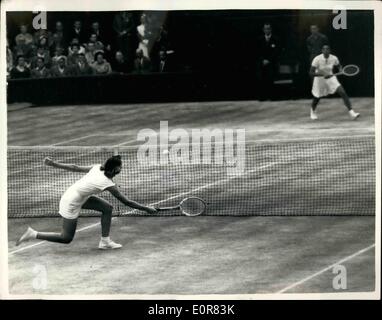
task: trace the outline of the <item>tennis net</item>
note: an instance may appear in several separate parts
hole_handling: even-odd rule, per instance
[[[102,147],[8,147],[8,218],[29,217],[59,217],[58,210],[60,198],[69,186],[84,175],[81,173],[75,173],[55,168],[44,166],[43,160],[47,155],[58,161],[83,165],[102,163],[110,156],[116,153],[122,155],[123,167],[121,174],[116,177],[116,182],[128,198],[142,203],[163,206],[170,206],[178,204],[180,200],[188,196],[198,196],[210,203],[204,215],[220,215],[241,216],[260,215],[264,216],[273,215],[287,216],[294,215],[375,215],[375,140],[371,135],[362,137],[309,139],[292,141],[262,141],[245,144],[245,167],[242,173],[235,175],[228,175],[227,170],[233,164],[223,163],[202,163],[186,164],[169,162],[165,164],[149,164],[137,160],[137,147],[106,148]],[[99,195],[113,204],[115,216],[130,210],[111,196],[107,191]],[[82,209],[81,216],[91,216],[100,214]],[[177,215],[177,211],[160,213],[160,215]],[[202,157],[204,148],[200,148]]]

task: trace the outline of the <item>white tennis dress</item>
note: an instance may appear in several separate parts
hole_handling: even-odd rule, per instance
[[[98,194],[105,190],[107,188],[116,185],[113,181],[104,175],[104,171],[100,170],[101,166],[99,163],[98,165],[94,165],[90,171],[80,179],[67,189],[61,198],[59,206],[59,214],[63,217],[69,219],[74,219],[78,218],[82,205],[87,201],[90,196]]]
[[[312,93],[314,97],[319,98],[335,93],[338,87],[341,85],[338,80],[336,76],[334,76],[324,80],[324,77],[314,77],[313,85],[312,89]],[[330,54],[327,60],[322,53],[314,58],[312,62],[312,66],[316,68],[316,72],[319,71],[323,72],[328,75],[333,75],[333,67],[339,65],[339,61],[337,57]]]

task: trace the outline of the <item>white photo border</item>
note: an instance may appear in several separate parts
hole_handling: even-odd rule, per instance
[[[1,7],[0,44],[0,97],[1,101],[0,116],[0,169],[2,173],[0,183],[0,299],[33,299],[66,300],[89,299],[96,300],[121,299],[164,300],[168,299],[187,300],[316,300],[324,299],[329,300],[380,300],[381,266],[381,167],[381,99],[382,80],[381,76],[382,66],[382,3],[378,1],[295,1],[270,0],[264,1],[242,0],[222,0],[218,1],[192,0],[131,0],[127,1],[119,0],[101,1],[97,0],[87,1],[65,0],[5,0],[0,3]],[[7,213],[7,109],[6,54],[6,11],[99,11],[146,10],[192,10],[265,9],[269,10],[288,9],[307,10],[312,9],[333,10],[341,8],[351,10],[372,10],[374,14],[374,51],[375,107],[376,179],[375,250],[375,292],[346,292],[333,293],[275,294],[195,295],[183,295],[171,294],[149,295],[144,294],[126,295],[44,295],[39,294],[23,295],[9,294],[8,269]]]

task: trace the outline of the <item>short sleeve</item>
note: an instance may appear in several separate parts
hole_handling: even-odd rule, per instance
[[[339,59],[336,57],[334,57],[334,66],[338,66],[340,63],[339,64]]]
[[[99,190],[103,191],[106,189],[110,187],[115,186],[115,183],[110,179],[105,176],[103,170],[100,175],[100,173],[99,173],[101,169],[101,164],[95,164],[91,170],[97,177],[95,180],[96,186]]]
[[[318,56],[316,56],[313,60],[311,66],[317,68],[319,67],[319,62],[318,64],[319,59],[318,61]]]
[[[111,187],[115,186],[115,184],[112,180],[108,179],[106,179],[104,183],[103,182],[100,189],[103,191],[108,188]]]

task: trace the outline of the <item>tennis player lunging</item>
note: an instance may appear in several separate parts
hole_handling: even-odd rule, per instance
[[[120,173],[122,166],[121,156],[113,156],[106,160],[105,165],[84,166],[80,166],[73,164],[67,164],[56,162],[48,157],[44,159],[44,164],[53,167],[75,172],[83,172],[87,174],[68,188],[61,198],[59,206],[59,213],[63,219],[62,229],[61,233],[42,232],[38,232],[29,227],[17,242],[18,245],[23,242],[33,239],[37,239],[66,244],[70,243],[74,237],[77,225],[77,220],[81,209],[88,209],[98,211],[102,213],[101,220],[101,226],[102,236],[99,245],[99,249],[116,249],[123,246],[114,242],[109,237],[113,208],[111,204],[102,198],[95,196],[105,190],[109,191],[113,196],[126,205],[130,207],[152,213],[158,212],[155,208],[149,207],[127,199],[118,189],[113,181],[113,177]]]
[[[322,47],[322,53],[313,59],[310,71],[310,75],[314,77],[312,90],[313,98],[310,116],[312,120],[317,120],[318,118],[316,111],[317,106],[321,98],[331,94],[338,93],[342,98],[351,118],[356,119],[360,114],[353,111],[349,98],[341,84],[339,82],[337,78],[333,73],[334,68],[342,69],[338,58],[330,53],[331,52],[329,44]]]

